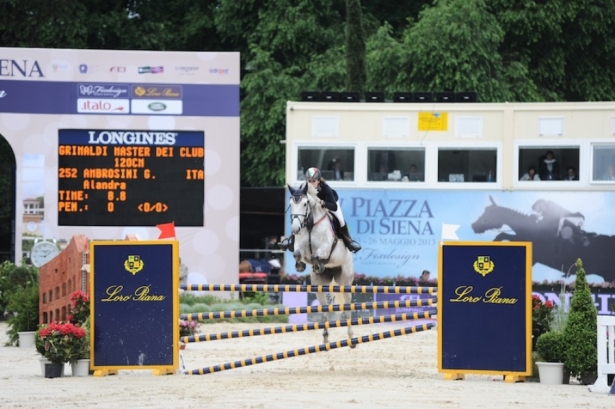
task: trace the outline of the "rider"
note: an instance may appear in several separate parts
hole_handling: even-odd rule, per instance
[[[339,222],[341,229],[340,233],[345,244],[348,249],[353,252],[358,252],[361,248],[360,244],[355,241],[351,238],[343,216],[341,206],[339,205],[337,192],[330,187],[322,177],[318,168],[312,167],[307,170],[306,175],[307,180],[318,192],[317,196],[319,199],[321,206],[327,209],[334,214]],[[294,234],[277,244],[281,249],[286,250],[290,248],[293,252],[294,238]]]

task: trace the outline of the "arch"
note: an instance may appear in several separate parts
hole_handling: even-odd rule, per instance
[[[16,160],[14,152],[11,146],[5,138],[0,134],[0,262],[6,260],[13,262],[18,258],[15,255],[15,238],[16,214],[15,210],[16,194]]]

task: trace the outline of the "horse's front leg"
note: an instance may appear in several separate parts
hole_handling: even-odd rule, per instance
[[[329,342],[328,339],[329,334],[328,331],[327,326],[326,326],[329,321],[329,313],[325,311],[325,312],[322,313],[323,317],[322,321],[325,325],[323,329],[323,341],[325,344]],[[327,308],[328,304],[326,293],[317,293],[316,295],[318,300],[320,304],[323,308]]]
[[[305,271],[306,265],[303,261],[302,263],[302,257],[301,252],[297,249],[293,252],[293,256],[296,262],[295,267],[297,272],[301,272]]]

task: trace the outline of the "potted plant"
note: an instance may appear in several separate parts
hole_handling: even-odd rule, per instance
[[[532,347],[535,352],[536,348],[536,343],[538,338],[543,334],[549,331],[549,329],[554,318],[553,313],[553,303],[548,300],[544,302],[542,300],[539,296],[533,294],[532,299]]]
[[[32,347],[35,342],[35,333],[37,329],[39,321],[39,289],[38,280],[22,287],[18,287],[11,295],[6,310],[13,314],[8,321],[8,327],[7,334],[9,338],[8,345],[18,345],[21,347]]]
[[[566,346],[563,333],[554,331],[548,331],[537,338],[536,345],[536,351],[538,356],[536,364],[538,366],[540,382],[546,384],[562,384],[564,376],[564,364],[566,357]]]
[[[186,337],[195,335],[198,331],[198,323],[195,321],[184,320],[180,319],[179,322],[179,337]],[[185,342],[180,340],[180,348],[181,350],[185,349]]]
[[[585,272],[580,258],[576,263],[576,278],[566,327],[564,331],[564,338],[567,346],[565,363],[572,376],[585,385],[593,384],[597,376],[597,311],[592,300],[591,292],[587,283]]]
[[[73,376],[86,376],[89,374],[90,354],[90,297],[85,293],[81,291],[75,291],[71,296],[71,308],[69,317],[69,321],[76,326],[83,328],[85,332],[85,335],[81,341],[81,346],[80,351],[76,359],[71,360],[71,369]]]
[[[83,352],[83,345],[86,332],[82,327],[76,326],[71,323],[54,322],[39,329],[38,335],[44,345],[44,356],[51,362],[45,365],[45,377],[49,378],[62,376],[62,369],[65,363],[78,360]]]

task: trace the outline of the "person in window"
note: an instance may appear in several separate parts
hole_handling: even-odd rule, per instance
[[[417,167],[415,164],[411,164],[409,168],[409,172],[407,176],[408,180],[408,181],[415,182],[423,181],[422,179],[422,175],[419,174]]]
[[[559,162],[555,159],[552,151],[547,151],[541,159],[539,163],[539,172],[540,180],[558,180],[560,177],[560,173]]]
[[[376,159],[376,168],[379,172],[383,172],[387,174],[393,172],[396,168],[396,158],[394,152],[390,151],[378,151]]]
[[[606,171],[602,177],[601,180],[615,181],[615,167],[612,165],[608,165]]]
[[[318,192],[317,196],[320,201],[320,205],[329,210],[337,219],[340,225],[340,232],[345,245],[350,251],[355,253],[361,249],[360,244],[352,239],[349,232],[343,216],[341,207],[339,204],[337,192],[326,183],[325,179],[321,177],[321,174],[318,168],[312,167],[307,170],[306,175],[307,182],[311,184]],[[294,235],[291,236],[278,244],[281,249],[294,251]]]
[[[573,166],[569,166],[567,169],[567,171],[566,175],[564,179],[568,181],[574,181],[578,180],[578,176],[576,175],[576,171],[574,167]]]
[[[329,170],[333,171],[333,179],[336,180],[344,180],[344,171],[342,168],[342,163],[340,159],[338,158],[334,158],[329,164],[328,169],[329,167]]]
[[[523,181],[537,181],[541,180],[540,176],[536,173],[536,167],[532,165],[531,167],[530,165],[526,173],[522,176],[520,180]]]

